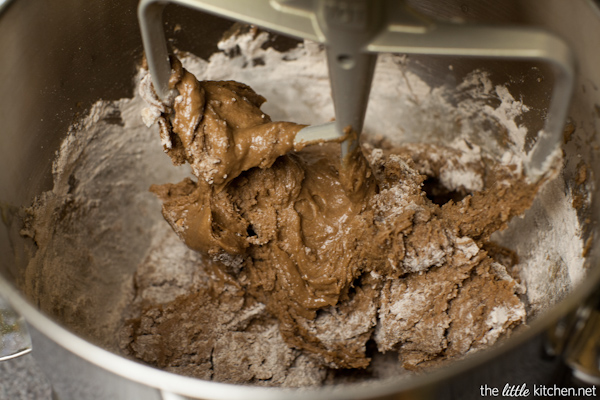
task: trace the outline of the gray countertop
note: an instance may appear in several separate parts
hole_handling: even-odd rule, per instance
[[[52,390],[49,382],[41,371],[32,355],[30,354],[6,361],[0,362],[0,400],[52,400]]]

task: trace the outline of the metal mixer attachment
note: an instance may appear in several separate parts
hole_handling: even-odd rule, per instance
[[[0,297],[0,361],[12,359],[31,352],[32,346],[31,338],[29,335],[28,329],[24,319],[16,313],[7,301]]]
[[[537,29],[518,27],[487,26],[434,21],[418,13],[400,0],[156,0],[141,0],[138,11],[145,51],[156,92],[161,99],[166,95],[171,71],[162,22],[162,12],[165,5],[170,2],[261,27],[282,34],[323,43],[326,48],[336,121],[329,124],[306,127],[296,137],[297,142],[340,138],[344,136],[344,129],[350,126],[356,132],[361,132],[367,107],[377,54],[381,52],[459,56],[543,61],[554,67],[555,83],[544,129],[528,156],[525,166],[526,173],[532,181],[538,180],[548,167],[546,162],[559,146],[572,90],[574,77],[574,57],[568,45],[561,39],[547,32]],[[358,137],[354,136],[342,142],[342,159],[358,145]]]

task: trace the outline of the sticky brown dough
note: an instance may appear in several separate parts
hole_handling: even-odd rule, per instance
[[[436,170],[435,162],[428,162],[427,155],[435,152],[435,146],[420,145],[407,149],[365,149],[366,158],[360,148],[348,161],[349,168],[340,168],[338,143],[294,148],[294,136],[304,126],[285,122],[273,122],[259,108],[265,100],[246,85],[234,82],[199,82],[175,60],[171,86],[179,93],[172,105],[159,105],[162,113],[158,119],[165,150],[177,165],[188,161],[197,180],[187,179],[177,184],[154,185],[151,189],[163,202],[163,215],[177,234],[190,247],[215,259],[219,278],[239,291],[236,302],[264,303],[269,314],[276,318],[283,341],[291,348],[309,356],[314,362],[332,368],[367,368],[371,359],[366,355],[367,342],[372,339],[380,352],[397,351],[404,368],[419,368],[493,344],[525,320],[525,308],[518,295],[524,289],[510,273],[514,260],[488,243],[491,233],[504,227],[513,216],[523,213],[531,204],[539,185],[529,185],[503,167],[487,171],[485,189],[441,206],[433,203],[422,189],[425,170]],[[129,324],[129,353],[154,364],[151,346],[135,352],[137,338],[149,333],[137,322]],[[178,304],[193,303],[194,296],[202,299],[196,307],[206,307],[207,300],[195,293],[176,299],[172,305],[145,309],[145,317],[169,307],[176,313]],[[179,329],[170,322],[169,329]]]

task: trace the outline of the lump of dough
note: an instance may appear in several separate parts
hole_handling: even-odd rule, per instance
[[[349,167],[341,168],[338,143],[294,149],[294,136],[303,126],[285,122],[273,122],[259,108],[265,100],[246,85],[234,82],[199,82],[175,60],[171,86],[177,97],[161,103],[147,86],[143,92],[159,125],[163,146],[175,164],[189,162],[197,179],[188,179],[176,184],[155,185],[151,189],[163,202],[163,216],[188,247],[213,257],[222,271],[248,296],[265,305],[268,313],[276,318],[281,336],[287,345],[304,353],[320,364],[332,368],[364,368],[368,366],[367,341],[374,340],[380,352],[397,351],[404,367],[414,369],[488,346],[525,321],[525,308],[518,296],[521,286],[510,274],[512,264],[489,249],[489,236],[496,230],[505,228],[509,220],[529,207],[540,184],[532,186],[501,165],[488,170],[482,190],[470,193],[460,201],[437,205],[427,197],[423,184],[440,149],[431,145],[402,149],[373,150],[365,157],[360,149],[352,155]],[[443,157],[459,159],[442,151]],[[198,300],[197,307],[205,306],[204,300]]]

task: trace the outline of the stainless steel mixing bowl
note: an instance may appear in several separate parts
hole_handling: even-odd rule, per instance
[[[33,198],[52,186],[51,166],[56,152],[69,127],[98,99],[115,99],[132,96],[133,78],[141,56],[141,41],[136,18],[137,0],[67,0],[60,2],[38,2],[31,0],[15,0],[5,6],[0,15],[0,186],[2,220],[0,227],[0,292],[28,321],[33,339],[34,355],[52,382],[59,399],[178,399],[184,396],[195,399],[310,399],[439,398],[448,393],[448,388],[473,387],[484,384],[494,370],[513,368],[511,355],[517,354],[562,316],[582,305],[600,282],[599,253],[597,225],[600,221],[597,183],[593,189],[591,206],[581,211],[580,219],[585,223],[584,233],[589,242],[587,279],[548,312],[535,319],[528,329],[512,337],[505,343],[439,370],[410,378],[304,390],[270,389],[229,385],[187,378],[151,368],[111,353],[76,335],[54,315],[35,299],[25,297],[20,289],[24,270],[35,249],[34,245],[19,235],[21,224],[20,209],[31,204]],[[574,139],[565,146],[566,157],[570,162],[561,177],[569,188],[580,159],[590,164],[592,177],[600,177],[600,164],[596,160],[599,149],[595,136],[600,127],[600,13],[598,1],[590,0],[508,0],[502,1],[464,0],[438,1],[412,1],[415,7],[437,18],[523,24],[542,27],[565,38],[577,54],[578,76],[569,116],[575,129]],[[167,11],[168,32],[178,47],[206,57],[216,50],[215,43],[232,22],[173,8]],[[529,79],[513,80],[511,91],[536,110],[523,122],[531,129],[539,129],[548,97],[547,86],[532,85]],[[489,62],[483,65],[478,60],[452,59],[454,81],[479,66],[492,70],[495,79],[504,83],[517,74],[519,66]],[[448,59],[437,57],[415,57],[410,65],[413,71],[432,84],[448,77]],[[177,34],[173,28],[177,22],[184,28]],[[110,305],[111,298],[97,299]],[[565,346],[570,352],[578,346]]]

